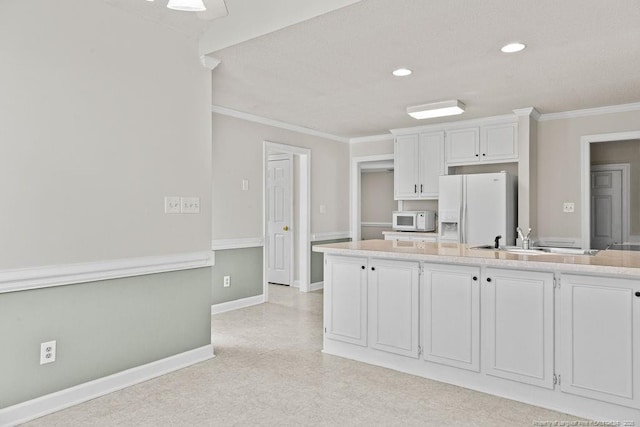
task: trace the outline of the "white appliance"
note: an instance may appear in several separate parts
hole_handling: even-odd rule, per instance
[[[439,228],[439,242],[455,242],[466,243],[471,246],[493,244],[496,236],[502,235],[501,245],[515,245],[516,214],[517,210],[516,179],[505,172],[495,173],[439,176],[439,185],[438,216]]]
[[[436,228],[435,211],[393,211],[392,227],[394,230],[405,231],[434,231]]]

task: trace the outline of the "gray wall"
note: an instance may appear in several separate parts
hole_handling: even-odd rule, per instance
[[[263,293],[263,247],[250,248],[223,250],[215,251],[215,266],[213,267],[212,282],[212,286],[213,304],[217,304],[259,295]],[[230,286],[225,288],[223,285],[223,280],[224,276],[230,276]]]
[[[0,408],[2,408],[173,355],[210,344],[210,294],[211,268],[198,269],[95,282],[4,294],[0,295],[0,336],[3,341],[0,356]],[[40,342],[57,340],[57,357],[55,363],[39,365]]]
[[[314,252],[312,249],[311,256],[311,283],[317,283],[323,281],[324,266],[324,254],[320,252]],[[341,239],[320,241],[316,241],[311,243],[311,248],[316,245],[347,242],[351,241],[351,238]]]

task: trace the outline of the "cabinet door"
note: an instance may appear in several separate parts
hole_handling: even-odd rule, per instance
[[[324,313],[326,338],[366,346],[367,342],[367,258],[328,256],[326,260],[324,280]]]
[[[419,264],[415,262],[408,262],[372,259],[370,264],[369,275],[369,290],[370,294],[369,314],[369,331],[370,347],[389,352],[411,357],[418,358],[419,324]]]
[[[435,132],[420,135],[420,165],[419,170],[420,174],[419,183],[419,197],[425,199],[438,199],[439,176],[444,174],[444,132]]]
[[[479,339],[480,335],[479,288],[480,269],[476,267],[450,265],[424,264],[424,291],[422,295],[421,322],[423,332],[424,360],[479,372]]]
[[[414,199],[418,198],[419,164],[419,136],[416,134],[397,137],[394,144],[394,200]]]
[[[561,381],[561,390],[565,392],[640,409],[640,298],[633,295],[640,290],[640,281],[632,280],[573,275],[563,275],[561,279]]]
[[[485,372],[490,375],[553,389],[554,359],[554,301],[553,274],[535,272],[494,269],[489,268],[483,278],[482,308],[483,316],[483,367]]]
[[[480,147],[481,161],[494,161],[517,160],[518,156],[518,152],[517,123],[486,126],[482,126],[481,142]]]
[[[479,128],[472,128],[468,129],[463,129],[447,131],[446,150],[447,154],[446,159],[446,163],[474,163],[479,161]]]

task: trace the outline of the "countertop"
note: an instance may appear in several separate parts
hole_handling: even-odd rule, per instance
[[[437,237],[438,233],[435,231],[430,232],[408,231],[402,231],[394,230],[392,231],[382,231],[383,236],[384,235],[402,235],[414,237]]]
[[[508,268],[523,268],[536,270],[628,276],[640,278],[640,252],[611,250],[601,251],[596,256],[582,255],[564,255],[556,254],[526,255],[488,249],[471,249],[466,244],[452,243],[436,243],[412,242],[389,240],[365,240],[360,241],[321,245],[314,245],[313,251],[337,255],[359,256],[368,257],[374,256],[378,257],[402,260],[412,260]]]

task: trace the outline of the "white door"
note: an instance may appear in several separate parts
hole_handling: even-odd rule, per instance
[[[553,273],[496,269],[488,268],[483,279],[482,308],[483,318],[483,358],[484,371],[490,375],[553,389],[554,359],[554,300]]]
[[[623,243],[623,232],[622,227],[623,221],[622,198],[622,170],[592,170],[591,175],[591,248],[599,249],[603,249],[612,243]]]
[[[267,172],[267,217],[268,259],[267,272],[268,282],[289,285],[291,281],[291,245],[292,241],[291,220],[291,162],[289,158],[280,160],[269,160]]]
[[[446,137],[446,147],[447,157],[446,161],[449,163],[467,163],[479,161],[479,128],[471,128],[469,129],[464,129],[448,131]]]
[[[496,236],[501,235],[506,242],[507,237],[506,175],[501,173],[493,173],[491,174],[484,174],[466,175],[465,198],[462,223],[463,242],[472,245],[484,245],[493,243]]]
[[[387,260],[373,259],[369,265],[368,283],[369,287],[369,344],[372,348],[411,357],[418,359],[419,321],[418,307],[419,303],[419,263]]]
[[[418,198],[419,162],[419,135],[397,136],[394,146],[394,196],[395,200],[413,199]]]
[[[421,198],[438,198],[439,176],[444,174],[444,132],[433,132],[435,133],[424,134],[420,134],[419,164],[420,162],[419,173],[420,177],[419,182],[419,193]]]
[[[479,372],[480,320],[480,269],[476,267],[452,265],[424,264],[424,290],[422,294],[421,317],[421,326],[423,333],[424,359],[430,361]]]

